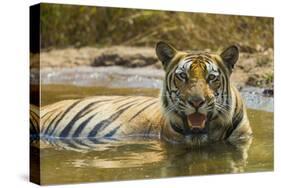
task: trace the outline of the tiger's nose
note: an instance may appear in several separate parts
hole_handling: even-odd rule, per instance
[[[194,97],[190,97],[188,100],[188,103],[192,106],[196,108],[198,108],[202,106],[203,106],[206,101],[205,98],[197,96],[192,96]]]

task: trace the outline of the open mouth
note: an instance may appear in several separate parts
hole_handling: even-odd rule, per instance
[[[197,129],[201,130],[205,128],[206,116],[206,115],[196,112],[196,113],[191,114],[187,116],[188,124],[191,130],[195,129],[193,130]]]

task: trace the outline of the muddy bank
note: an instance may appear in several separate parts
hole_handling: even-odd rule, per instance
[[[156,57],[154,49],[149,47],[137,47],[116,46],[108,48],[95,48],[91,47],[77,48],[69,48],[57,50],[51,50],[46,52],[42,52],[40,56],[40,66],[42,70],[47,68],[50,69],[86,67],[91,67],[118,66],[131,68],[140,67],[148,67],[152,70],[156,70],[161,69],[161,64]],[[248,85],[260,87],[273,88],[273,50],[271,49],[255,51],[254,53],[241,53],[239,61],[236,65],[234,72],[231,79],[240,86]],[[33,68],[38,67],[39,63],[38,59],[38,55],[32,55],[31,66]]]

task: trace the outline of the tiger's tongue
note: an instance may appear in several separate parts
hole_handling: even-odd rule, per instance
[[[187,116],[188,123],[191,129],[196,128],[203,129],[205,126],[206,116],[200,113],[194,113],[192,114]]]

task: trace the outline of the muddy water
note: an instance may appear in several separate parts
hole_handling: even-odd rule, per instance
[[[90,140],[75,140],[69,141],[65,140],[49,142],[41,141],[41,184],[52,184],[120,180],[151,178],[157,178],[183,176],[213,174],[269,171],[273,171],[273,113],[257,110],[248,109],[249,118],[253,129],[254,135],[252,142],[245,146],[237,147],[222,143],[198,149],[188,149],[183,146],[172,146],[156,140],[142,139],[135,139],[124,141],[114,141],[106,143],[96,143]],[[43,105],[64,99],[75,98],[79,98],[96,95],[137,95],[158,96],[159,89],[155,88],[106,88],[101,86],[91,87],[86,87],[66,85],[43,85],[41,89],[42,90],[41,101]],[[88,146],[81,150],[74,147],[74,143],[83,143]]]

